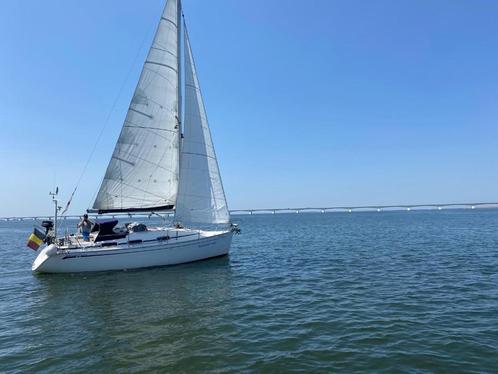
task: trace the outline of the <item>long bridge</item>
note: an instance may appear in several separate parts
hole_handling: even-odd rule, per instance
[[[380,212],[386,210],[392,211],[401,210],[411,211],[413,209],[423,210],[434,209],[441,210],[445,208],[467,208],[471,209],[480,208],[498,208],[498,202],[475,202],[473,203],[462,203],[420,204],[379,205],[353,206],[340,206],[318,207],[293,208],[249,209],[243,209],[231,210],[231,213],[236,214],[246,214],[269,213],[273,214],[285,212],[289,213],[314,212],[319,212],[323,213],[330,212],[339,212],[368,211],[376,211]]]
[[[347,206],[306,207],[296,208],[272,208],[250,209],[237,209],[229,211],[232,214],[244,214],[248,215],[257,214],[296,213],[316,212],[320,213],[335,212],[347,212],[351,213],[355,211],[378,211],[376,212],[404,210],[408,211],[415,210],[430,210],[457,209],[498,208],[498,202],[472,202],[468,203],[414,204],[384,205]],[[53,216],[47,215],[40,215],[36,216],[0,217],[0,221],[10,221],[41,220],[52,219]],[[100,215],[100,217],[110,218],[121,217],[143,217],[160,216],[155,213],[150,214],[142,213],[117,213],[115,214],[108,214]],[[80,219],[81,215],[68,215],[59,218],[63,220]],[[168,216],[172,216],[173,212],[164,212],[161,217]],[[88,214],[92,217],[96,217],[96,215]]]

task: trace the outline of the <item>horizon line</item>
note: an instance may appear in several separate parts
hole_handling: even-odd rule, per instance
[[[379,212],[386,209],[393,211],[398,210],[406,210],[410,211],[411,209],[426,210],[433,208],[440,210],[447,208],[453,209],[466,207],[472,209],[479,207],[489,208],[498,207],[498,202],[466,202],[462,203],[443,203],[439,204],[435,203],[421,204],[405,204],[375,205],[351,206],[344,205],[340,206],[311,207],[291,208],[267,208],[245,209],[235,209],[228,211],[233,214],[242,213],[246,213],[250,215],[254,213],[269,213],[274,214],[278,212],[293,212],[297,213],[304,212],[319,212],[324,213],[337,211],[344,212],[377,210]],[[0,221],[23,220],[36,220],[45,218],[50,219],[54,215],[33,215],[31,216],[4,216],[0,217]],[[152,212],[132,214],[126,213],[90,214],[92,216],[106,216],[110,217],[121,216],[126,216],[130,217],[137,216],[150,216],[160,213]],[[63,215],[59,219],[77,219],[83,215]],[[174,214],[173,212],[166,212],[168,216]]]

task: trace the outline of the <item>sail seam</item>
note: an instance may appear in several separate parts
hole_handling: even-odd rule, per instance
[[[147,63],[161,66],[166,67],[172,70],[176,73],[177,73],[177,69],[167,64],[162,63],[148,60],[146,60],[145,63]]]
[[[161,17],[161,20],[167,21],[168,22],[175,26],[176,29],[178,27],[176,23],[175,23],[171,20],[167,18],[163,17]]]
[[[205,198],[207,196],[205,195],[196,194],[190,193],[186,193],[186,192],[181,195],[186,196],[201,198]],[[190,210],[205,210],[209,208],[207,208],[190,208]],[[223,199],[219,198],[214,198],[214,200],[219,201],[223,201]]]
[[[133,156],[137,159],[144,162],[148,163],[172,174],[176,174],[173,171],[162,166],[151,161],[145,159],[138,156]],[[126,163],[132,166],[135,166],[135,163],[125,160],[114,155],[111,157],[113,158]],[[113,180],[117,180],[119,179],[115,179]],[[110,179],[112,178],[107,178]]]
[[[170,141],[173,139],[170,139],[162,134],[155,131],[158,130],[159,132],[159,129],[150,128],[146,127],[143,127],[142,129],[147,131],[155,136],[168,141]],[[125,125],[123,127],[133,128],[136,127],[141,127],[134,124],[130,121],[127,121],[127,123],[131,123],[132,125],[133,126]],[[178,132],[176,131],[164,129],[164,131],[169,132],[175,133],[178,137]]]
[[[162,52],[163,52],[167,53],[176,58],[176,55],[170,51],[167,50],[159,47],[153,46],[152,45],[151,49],[158,50]]]
[[[161,196],[148,191],[144,190],[132,185],[122,182],[120,182],[124,185],[137,190],[138,191],[146,193],[153,196],[157,197],[163,201],[169,202],[170,201]],[[124,197],[128,198],[132,198],[133,197],[127,196]],[[142,200],[144,198],[137,199],[139,198],[135,198],[138,200]]]
[[[131,107],[129,107],[129,110],[141,115],[142,115],[149,118],[149,119],[153,119],[153,116],[140,111],[135,109]]]
[[[148,198],[140,197],[141,198],[130,196],[126,196],[127,199],[139,201],[143,203],[140,207],[142,207],[146,204],[151,205],[157,204],[159,202],[163,203],[161,202],[165,199],[159,199],[155,196],[153,196]]]
[[[200,156],[209,158],[213,159],[217,159],[216,158],[211,156],[207,154],[198,153],[190,152],[184,152],[186,151],[182,152],[184,154]]]
[[[151,73],[151,74],[155,74],[166,81],[166,82],[172,86],[173,86],[176,84],[172,82],[171,79],[162,74],[158,71],[147,67],[148,66],[144,66],[144,71],[147,71]],[[152,102],[154,102],[151,98],[148,97],[147,99]],[[158,104],[158,105],[162,105],[160,104]],[[157,104],[157,102],[154,103],[156,103]]]
[[[152,103],[160,107],[161,110],[168,110],[171,112],[173,109],[168,108],[163,105],[165,104],[160,103],[152,98],[150,97],[146,97],[147,101],[147,104],[145,105],[149,106],[151,102]],[[166,80],[171,84],[171,83],[167,78],[156,71],[155,70],[147,69],[147,71],[158,75]]]
[[[132,166],[135,166],[135,163],[129,161],[121,158],[114,155],[112,155],[112,158],[116,159],[116,160],[124,162]]]
[[[177,133],[178,131],[168,129],[164,129],[155,127],[142,126],[131,124],[133,125],[124,125],[124,127],[135,128],[145,129],[150,130],[167,131],[168,132]]]
[[[148,163],[170,173],[174,174],[174,172],[170,170],[165,168],[159,164],[154,163],[154,162],[147,160],[138,156],[134,156],[139,160]]]

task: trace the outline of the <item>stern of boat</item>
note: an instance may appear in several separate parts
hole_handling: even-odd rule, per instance
[[[46,264],[50,257],[56,254],[57,252],[57,246],[54,244],[50,244],[42,249],[34,261],[32,265],[32,271],[35,272],[43,272],[44,265]]]

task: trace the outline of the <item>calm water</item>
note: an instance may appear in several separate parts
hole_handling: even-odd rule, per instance
[[[300,370],[326,371],[341,370],[386,372],[399,371],[422,372],[496,372],[498,365],[498,210],[459,211],[259,215],[234,218],[241,224],[243,234],[235,238],[230,257],[175,267],[147,270],[80,275],[33,275],[29,269],[35,253],[24,247],[32,222],[0,223],[0,252],[2,256],[2,270],[0,274],[0,372],[55,371],[133,372],[147,370],[178,372],[205,371],[263,371],[270,372]]]

